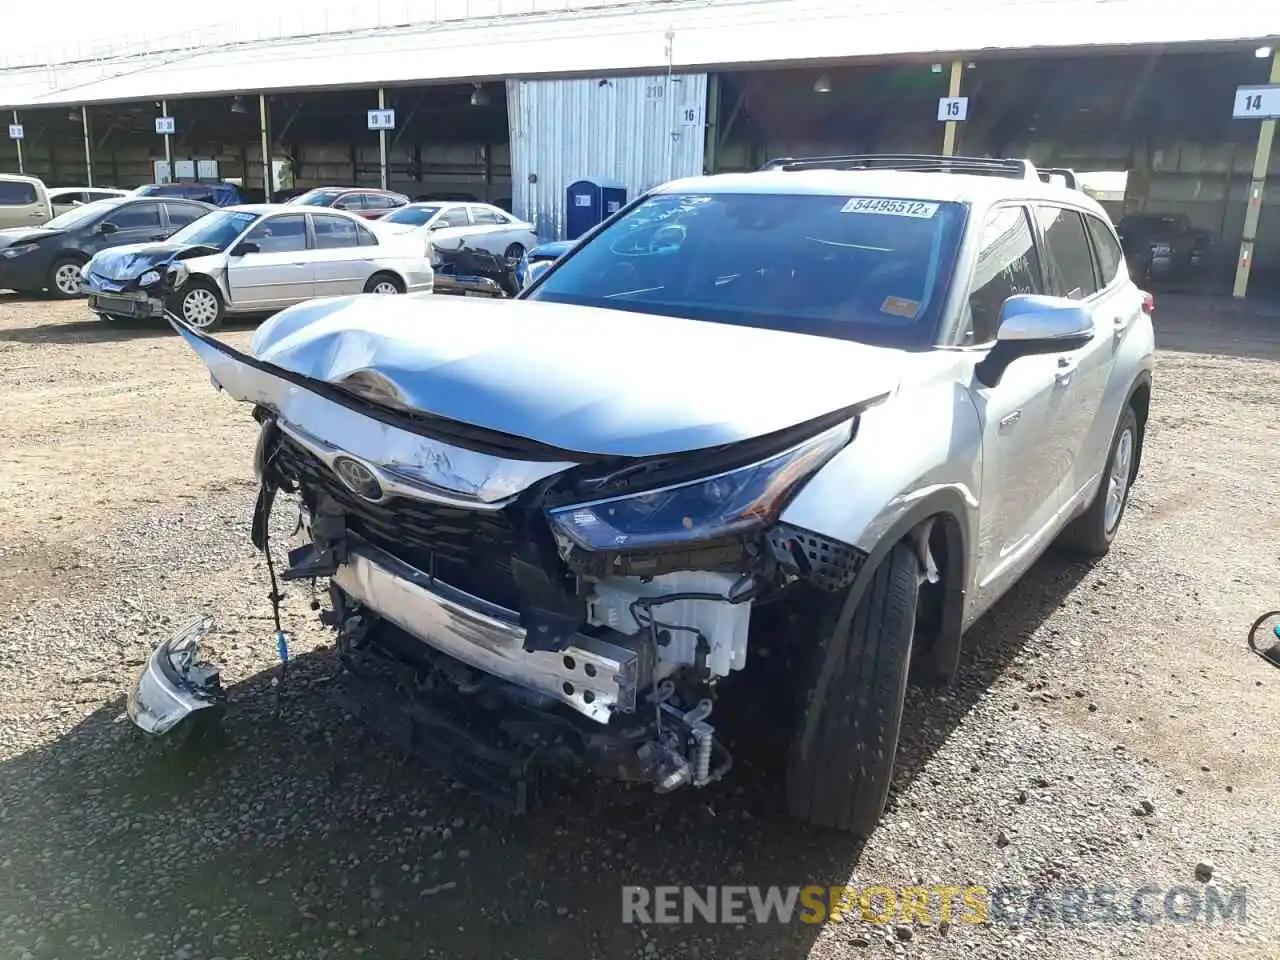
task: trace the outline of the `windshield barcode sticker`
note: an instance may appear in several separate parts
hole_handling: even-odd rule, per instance
[[[938,203],[886,198],[853,197],[849,199],[842,208],[842,213],[863,213],[928,219],[934,217],[939,207]]]

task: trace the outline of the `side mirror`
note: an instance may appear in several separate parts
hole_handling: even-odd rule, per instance
[[[237,245],[232,252],[232,256],[243,256],[248,254],[252,254],[260,252],[260,248],[258,244],[252,241],[246,240]]]
[[[1016,295],[1007,299],[1002,306],[995,344],[986,357],[976,365],[975,373],[979,382],[988,387],[997,387],[1009,365],[1021,357],[1074,351],[1088,344],[1096,333],[1090,309],[1080,303],[1062,298],[1035,295]]]
[[[108,236],[117,232],[118,232],[118,226],[110,222],[104,222],[99,225],[98,230],[99,233],[104,236]]]

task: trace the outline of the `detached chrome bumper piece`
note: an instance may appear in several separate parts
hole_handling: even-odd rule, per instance
[[[614,711],[629,712],[635,710],[639,667],[636,651],[580,634],[573,645],[559,652],[524,650],[526,633],[516,613],[446,585],[372,545],[349,534],[348,561],[338,569],[331,581],[354,599],[424,643],[476,669],[517,685],[560,701],[599,723],[607,723]]]
[[[145,732],[158,736],[167,733],[194,714],[204,711],[220,711],[225,705],[226,696],[216,667],[200,658],[200,641],[210,630],[212,622],[208,617],[189,625],[158,645],[127,696],[126,711],[133,723]]]

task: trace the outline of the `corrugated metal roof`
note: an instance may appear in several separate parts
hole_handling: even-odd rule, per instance
[[[91,64],[0,72],[0,105],[24,107],[153,99],[224,93],[352,87],[574,74],[587,76],[629,71],[694,70],[725,66],[891,58],[937,54],[976,55],[986,51],[1104,48],[1280,39],[1280,6],[1248,0],[1219,0],[1209,12],[1173,14],[1165,0],[918,0],[908,3],[883,0],[663,0],[629,7],[500,17],[325,37],[234,45],[203,52],[183,51]],[[673,32],[669,59],[667,31]]]

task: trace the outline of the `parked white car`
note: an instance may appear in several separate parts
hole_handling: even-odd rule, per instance
[[[103,199],[128,196],[130,191],[112,188],[65,187],[48,188],[48,195],[54,218],[77,207]]]
[[[448,202],[415,202],[395,210],[376,221],[390,229],[405,233],[419,233],[429,238],[436,251],[438,263],[449,264],[456,260],[458,254],[482,252],[504,260],[512,268],[538,241],[533,225],[519,219],[491,204]]]
[[[227,314],[268,313],[312,298],[362,293],[389,294],[432,291],[433,275],[428,246],[421,237],[386,229],[347,212],[331,209],[304,210],[295,205],[257,204],[221,208],[183,228],[165,242],[120,246],[94,256],[81,272],[92,310],[106,318],[146,318],[163,316],[166,307],[193,327],[207,331],[219,325]]]

